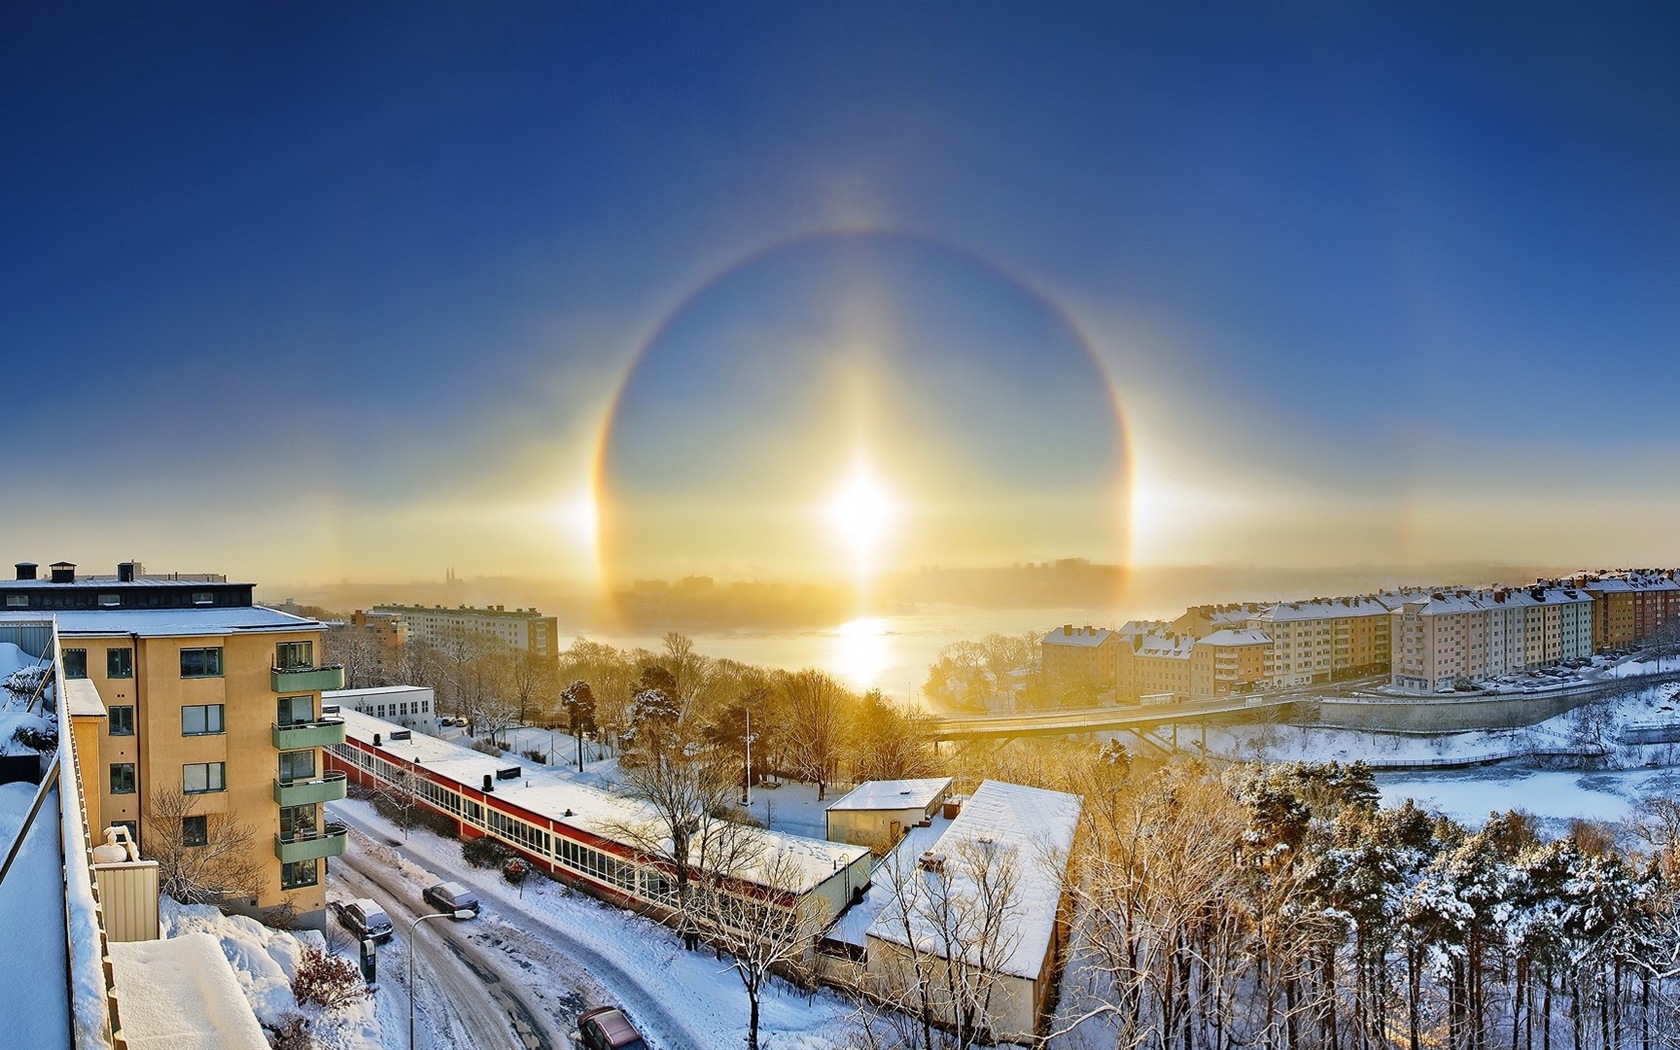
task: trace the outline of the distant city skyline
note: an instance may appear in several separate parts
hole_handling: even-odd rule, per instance
[[[0,16],[14,58],[0,72],[11,110],[0,328],[13,380],[6,485],[14,560],[66,558],[103,573],[120,560],[267,582],[515,576],[586,587],[689,574],[856,584],[920,564],[995,565],[1073,557],[1139,566],[1236,566],[1278,571],[1480,563],[1582,567],[1673,565],[1680,441],[1667,404],[1680,378],[1680,149],[1676,17],[1666,5],[563,5],[8,5]]]

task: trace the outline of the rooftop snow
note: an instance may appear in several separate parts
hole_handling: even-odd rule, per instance
[[[913,865],[926,849],[944,855],[952,898],[974,898],[973,865],[967,860],[980,850],[994,851],[994,861],[1001,865],[1012,865],[1016,898],[1006,910],[999,941],[988,950],[1003,949],[1004,957],[997,971],[1034,980],[1040,975],[1054,935],[1066,871],[1083,800],[1077,795],[988,780],[965,801],[961,812],[930,847],[918,836],[907,837],[883,864]],[[900,945],[908,943],[901,916],[878,913],[867,931],[868,936]],[[923,916],[911,919],[925,950],[934,951],[938,939]]]
[[[217,940],[208,933],[193,932],[163,940],[135,942],[113,942],[109,945],[116,987],[120,990],[123,1034],[132,1050],[267,1050],[269,1044]]]
[[[392,741],[390,733],[408,731],[404,726],[346,709],[339,716],[345,721],[347,738],[371,746],[374,733],[382,735],[378,752],[416,764],[426,771],[480,793],[486,774],[492,778],[492,796],[548,820],[631,848],[625,828],[657,827],[658,816],[651,808],[630,797],[614,794],[542,770],[524,771],[518,779],[495,780],[498,771],[527,764],[510,757],[494,757],[417,731],[407,740]],[[755,829],[748,829],[762,847],[756,859],[733,874],[748,881],[781,856],[805,879],[798,887],[777,887],[806,893],[870,852],[868,848]]]
[[[63,691],[68,712],[73,716],[105,717],[107,713],[105,706],[93,682],[88,679],[67,679],[63,684]]]
[[[1096,647],[1116,636],[1116,632],[1105,628],[1075,627],[1067,634],[1060,627],[1043,636],[1042,644],[1050,644],[1077,647]]]
[[[861,784],[846,795],[829,805],[827,810],[886,810],[925,809],[951,790],[952,777],[873,781]]]
[[[1210,634],[1201,639],[1201,643],[1213,646],[1237,646],[1262,644],[1271,644],[1272,640],[1264,631],[1257,629],[1246,629],[1242,630],[1224,629]]]
[[[56,619],[60,636],[102,636],[134,634],[146,637],[187,637],[229,635],[238,633],[319,630],[324,626],[318,621],[256,606],[243,607],[214,607],[183,609],[124,609],[70,610],[52,612],[18,613],[8,618],[15,620],[50,621]]]
[[[1318,619],[1341,618],[1376,615],[1387,615],[1391,612],[1390,608],[1376,597],[1368,596],[1324,599],[1280,603],[1253,615],[1254,620],[1277,622]]]

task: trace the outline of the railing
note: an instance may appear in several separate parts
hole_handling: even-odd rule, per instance
[[[346,851],[348,829],[344,823],[329,821],[317,832],[310,832],[288,836],[277,834],[275,838],[275,849],[277,858],[284,863],[338,856]]]
[[[277,805],[288,806],[336,801],[345,798],[347,793],[346,773],[341,772],[326,772],[321,777],[305,780],[276,780],[274,788],[274,798]]]
[[[310,692],[342,689],[344,685],[344,669],[342,665],[324,665],[282,668],[271,666],[271,684],[273,691],[281,693],[294,692]]]
[[[345,725],[342,719],[329,719],[273,725],[271,730],[273,746],[278,749],[287,750],[315,747],[328,747],[345,742]]]

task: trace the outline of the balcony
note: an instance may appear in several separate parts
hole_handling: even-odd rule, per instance
[[[300,693],[342,689],[344,685],[344,671],[342,665],[329,665],[319,667],[307,666],[284,668],[271,668],[271,680],[272,690],[277,693]]]
[[[345,742],[345,725],[341,719],[325,719],[317,721],[303,722],[272,726],[272,739],[274,748],[282,750],[290,750],[315,747],[328,747]]]
[[[342,772],[327,772],[319,779],[286,781],[276,780],[274,790],[274,801],[281,806],[291,806],[335,801],[345,799],[347,792],[346,775]]]
[[[319,833],[296,835],[290,838],[276,834],[275,839],[275,852],[280,862],[285,863],[339,856],[345,853],[347,841],[347,829],[344,824],[328,821]]]

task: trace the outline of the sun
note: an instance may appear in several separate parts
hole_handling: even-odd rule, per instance
[[[858,559],[865,560],[876,551],[887,534],[897,511],[892,497],[874,476],[866,464],[860,462],[835,492],[828,503],[828,519],[833,531]]]

